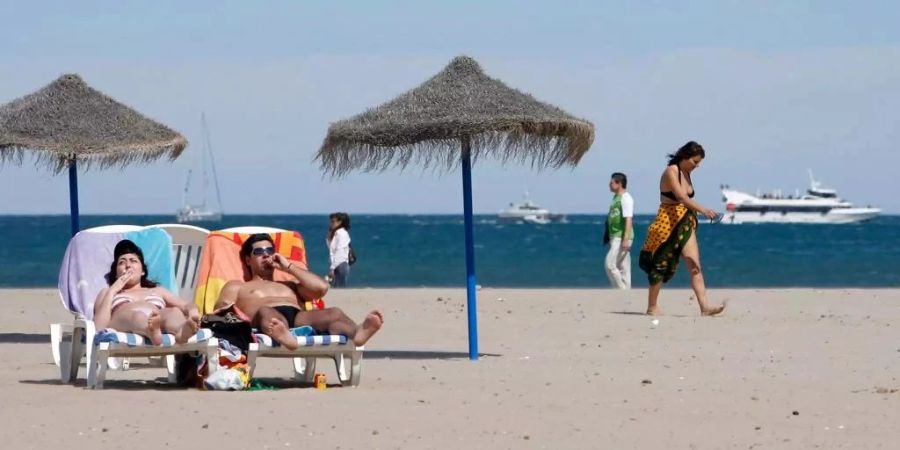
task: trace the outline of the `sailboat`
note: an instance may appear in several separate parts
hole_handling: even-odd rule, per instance
[[[183,193],[182,206],[176,213],[178,223],[197,222],[209,222],[220,221],[222,217],[222,206],[212,150],[205,114],[201,112],[201,121],[204,138],[204,147],[201,152],[202,196],[200,203],[191,205],[188,198],[192,178],[193,170],[189,169]],[[207,204],[207,195],[209,188],[209,180],[207,170],[208,165],[211,170],[217,208],[216,210]]]

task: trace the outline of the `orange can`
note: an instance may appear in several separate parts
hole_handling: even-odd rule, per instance
[[[320,390],[324,390],[327,388],[326,373],[316,373],[314,377],[314,384],[316,389]]]

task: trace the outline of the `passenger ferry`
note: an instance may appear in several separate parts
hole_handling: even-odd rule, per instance
[[[772,193],[753,195],[733,189],[724,184],[721,188],[726,211],[722,223],[731,224],[754,223],[791,223],[836,224],[854,223],[870,220],[878,216],[882,210],[872,207],[855,207],[849,202],[838,197],[836,190],[824,187],[814,177],[809,170],[810,186],[804,195],[783,195],[779,190]]]

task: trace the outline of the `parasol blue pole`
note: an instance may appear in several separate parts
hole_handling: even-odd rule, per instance
[[[474,251],[474,235],[472,205],[471,168],[470,143],[468,138],[463,138],[461,152],[462,165],[464,212],[465,241],[466,253],[467,299],[469,354],[470,360],[478,360],[478,354],[476,282]]]
[[[78,194],[77,181],[77,175],[76,160],[74,156],[69,161],[68,167],[69,177],[70,205],[70,210],[71,232],[72,236],[78,233],[80,228],[79,219]]]

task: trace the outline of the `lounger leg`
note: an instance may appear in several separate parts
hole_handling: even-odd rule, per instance
[[[60,379],[62,383],[70,383],[74,378],[73,373],[73,359],[72,355],[73,347],[73,341],[64,341],[60,335],[60,341],[56,343],[59,354],[53,356],[59,358]],[[73,335],[69,335],[70,339],[75,337]],[[51,334],[52,332],[52,324],[51,326]]]
[[[64,347],[70,352],[67,359],[68,369],[68,378],[67,382],[73,382],[77,379],[80,368],[81,361],[85,355],[85,351],[91,347],[85,344],[86,336],[88,336],[86,328],[81,327],[75,327],[71,336],[71,345]],[[91,357],[88,354],[88,359]]]
[[[359,384],[361,376],[361,372],[362,352],[357,350],[350,354],[351,364],[351,371],[349,383],[351,387],[357,387]]]
[[[108,369],[115,370],[128,370],[130,363],[127,357],[111,357],[106,360],[106,362]]]
[[[255,371],[256,361],[259,351],[259,344],[251,342],[249,345],[247,357],[247,363],[250,369],[250,374],[252,378]]]
[[[176,365],[175,356],[174,354],[169,354],[164,357],[168,374],[167,377],[168,382],[172,384],[176,383],[177,379]]]
[[[55,323],[50,325],[51,349],[54,362],[59,367],[61,360],[61,350],[60,345],[63,344],[64,338],[73,333],[74,327],[70,324]]]
[[[219,353],[218,338],[211,338],[207,343],[206,350],[206,354],[208,370],[208,375],[211,375],[217,371],[219,367],[218,358],[219,360]]]
[[[88,350],[90,354],[91,352],[88,370],[88,387],[95,389],[102,389],[106,374],[107,368],[107,364],[106,364],[109,354],[109,343],[103,342],[97,346],[93,346],[93,351]]]
[[[347,369],[347,359],[343,353],[339,353],[333,357],[336,367],[336,371],[340,380],[342,385],[347,386],[350,380],[350,375]]]
[[[316,357],[299,357],[292,359],[294,368],[294,379],[297,381],[310,382],[310,383],[314,381],[316,366]]]
[[[50,330],[51,348],[53,360],[55,364],[59,367],[60,365],[60,346],[62,342],[62,324],[58,323],[50,324]]]

